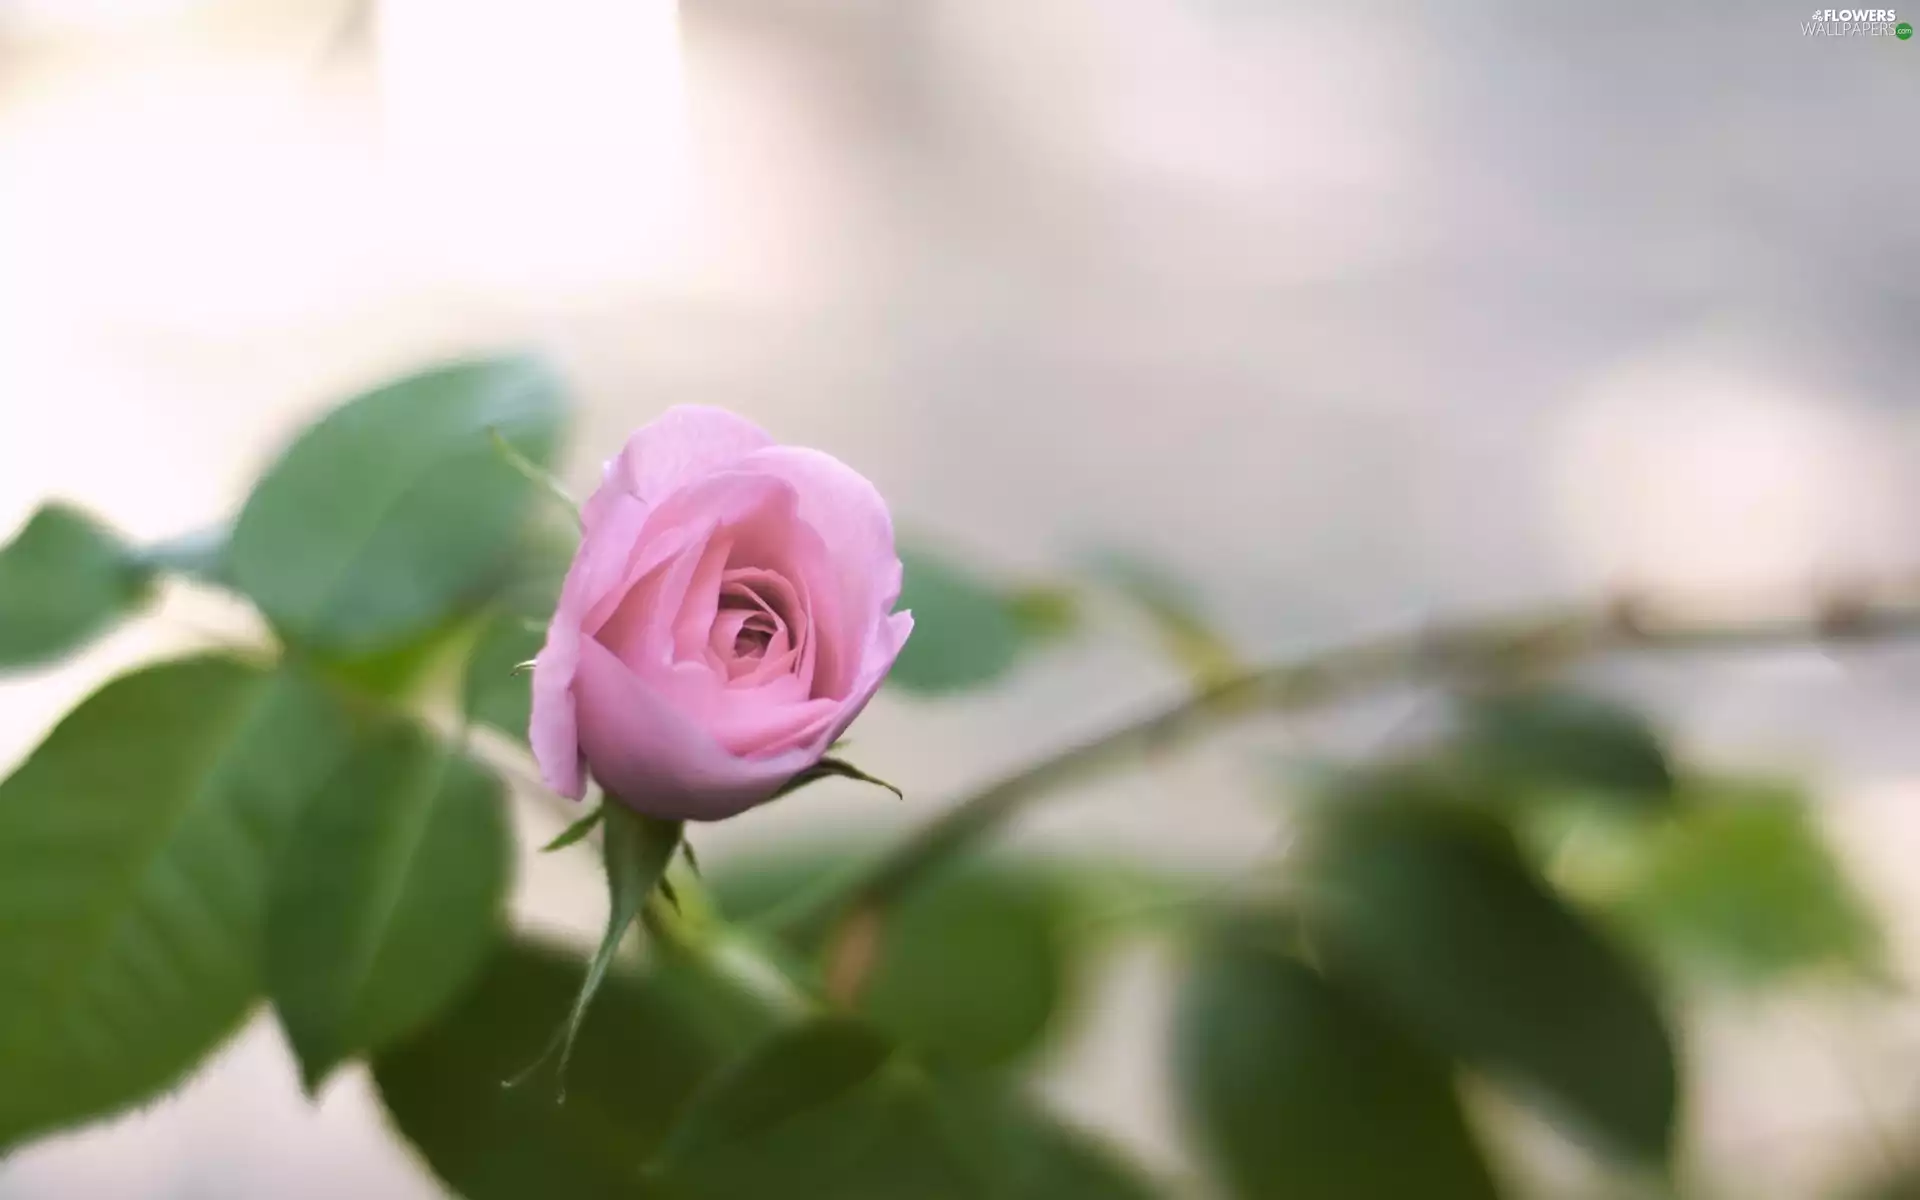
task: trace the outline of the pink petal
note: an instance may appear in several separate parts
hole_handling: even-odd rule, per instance
[[[737,545],[742,531],[794,521],[799,499],[789,484],[771,477],[727,472],[687,485],[647,512],[643,524],[632,534],[620,582],[599,596],[585,618],[585,627],[590,633],[605,623],[639,581],[691,545],[704,544],[723,528],[731,532]],[[598,541],[599,531],[589,530],[588,539]]]
[[[845,703],[824,740],[823,745],[829,745],[840,737],[859,715],[878,690],[914,627],[912,614],[905,611],[893,614],[877,624],[867,649],[862,675],[851,698]]]
[[[889,613],[899,597],[901,574],[890,511],[871,481],[829,454],[803,447],[769,446],[747,456],[739,465],[742,470],[767,473],[790,482],[799,495],[799,516],[833,547],[850,607],[857,613]]]
[[[727,410],[708,406],[682,405],[671,408],[632,434],[619,456],[607,467],[606,478],[650,506],[660,503],[675,490],[729,468],[753,452],[773,445],[773,439],[757,425]]]
[[[740,462],[739,470],[767,473],[790,483],[798,494],[798,515],[816,537],[793,539],[794,552],[802,563],[815,569],[804,571],[810,588],[815,628],[820,634],[822,660],[815,693],[846,697],[854,693],[864,665],[859,656],[874,623],[888,615],[899,598],[901,571],[890,514],[885,503],[870,481],[828,454],[804,448],[773,446],[756,451]]]
[[[666,668],[677,660],[673,628],[677,614],[685,604],[695,580],[717,555],[724,561],[725,543],[695,535],[677,555],[663,562],[633,585],[598,630],[587,624],[588,635],[611,650],[632,669],[644,675],[654,668]],[[710,567],[717,580],[718,565]]]
[[[729,753],[713,735],[642,682],[606,648],[590,641],[582,643],[574,687],[579,702],[581,747],[592,764],[595,778],[610,795],[642,812],[669,819],[716,820],[736,814],[764,800],[818,756],[807,746],[764,758],[743,758]]]

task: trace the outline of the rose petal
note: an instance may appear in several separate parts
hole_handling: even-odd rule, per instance
[[[645,521],[632,535],[621,582],[599,596],[585,618],[585,627],[590,633],[605,623],[639,581],[691,545],[703,544],[725,529],[738,547],[744,532],[764,541],[763,528],[788,528],[797,518],[798,496],[789,483],[767,476],[722,473],[686,486],[646,513]],[[604,543],[597,530],[587,535],[596,546]],[[611,531],[603,541],[611,545]]]
[[[914,627],[912,613],[903,611],[891,615],[876,625],[867,649],[863,672],[851,698],[843,705],[825,739],[828,745],[839,738],[860,714],[878,690]]]
[[[617,598],[634,546],[644,526],[648,510],[631,496],[610,492],[600,507],[596,521],[584,528],[582,542],[567,573],[543,647],[536,657],[531,686],[532,701],[528,740],[544,780],[556,793],[576,800],[584,797],[586,778],[577,738],[576,703],[572,688],[585,621],[591,608]]]
[[[725,470],[754,451],[773,446],[773,439],[756,424],[724,409],[697,405],[673,406],[634,433],[605,471],[606,480],[651,506],[659,503],[677,489]]]
[[[870,481],[830,455],[800,447],[770,446],[753,452],[736,465],[738,470],[765,473],[791,483],[798,495],[798,515],[815,537],[794,539],[792,553],[807,577],[822,658],[815,694],[852,696],[863,668],[859,655],[874,622],[890,613],[899,596],[902,572],[888,508]]]
[[[722,539],[703,540],[697,537],[676,556],[664,562],[632,586],[603,625],[589,635],[615,653],[627,666],[645,676],[651,669],[671,666],[678,658],[673,630],[677,614],[684,606],[695,581],[703,571],[710,571],[716,581],[726,552]]]
[[[872,483],[850,467],[827,454],[806,448],[774,445],[753,451],[739,462],[737,470],[767,473],[790,482],[799,495],[799,516],[833,548],[845,597],[851,612],[863,618],[870,613],[888,614],[898,599],[902,573],[889,509]]]
[[[669,819],[716,820],[739,813],[765,799],[818,756],[808,745],[763,758],[745,758],[729,753],[709,731],[644,683],[606,648],[590,641],[582,644],[574,686],[579,703],[579,741],[598,782],[609,794],[649,814]]]
[[[709,540],[698,565],[684,592],[672,624],[672,650],[675,661],[710,662],[707,655],[710,633],[718,614],[723,576],[732,547],[732,538],[723,531]]]

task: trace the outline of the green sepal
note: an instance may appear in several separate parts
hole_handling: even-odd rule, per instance
[[[629,927],[638,919],[650,895],[660,885],[681,842],[683,823],[646,816],[609,797],[600,810],[604,820],[603,857],[609,891],[609,910],[606,928],[567,1020],[538,1059],[507,1085],[512,1087],[529,1080],[557,1049],[559,1056],[558,1072],[564,1099],[564,1082],[572,1048],[594,997],[603,982]]]
[[[540,849],[542,853],[551,853],[573,845],[587,838],[601,823],[606,818],[607,806],[603,804],[597,807],[585,816],[573,822]]]
[[[898,798],[905,799],[904,793],[898,786],[865,772],[842,759],[831,757],[824,757],[816,763],[798,773],[775,793],[774,798],[779,798],[821,779],[836,777],[851,779],[880,787],[892,792]]]

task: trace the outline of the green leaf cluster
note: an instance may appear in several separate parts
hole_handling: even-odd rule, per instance
[[[1650,721],[1614,700],[1555,689],[1469,695],[1445,737],[1387,761],[1330,771],[1299,810],[1296,846],[1259,898],[1220,908],[1193,945],[1178,1011],[1173,1060],[1183,1116],[1195,1147],[1233,1197],[1486,1197],[1527,1194],[1502,1168],[1493,1133],[1463,1100],[1465,1081],[1477,1079],[1542,1112],[1602,1161],[1656,1193],[1669,1184],[1682,1126],[1686,1057],[1672,1015],[1686,983],[1702,978],[1751,986],[1814,970],[1875,962],[1878,940],[1872,918],[1816,832],[1808,799],[1793,789],[1694,776],[1680,767]]]
[[[333,410],[295,440],[260,477],[225,538],[199,536],[139,552],[96,522],[58,504],[42,508],[0,553],[0,669],[36,665],[73,652],[136,610],[161,571],[235,588],[266,615],[281,643],[270,658],[211,654],[148,667],[108,683],[64,719],[0,788],[0,1146],[151,1101],[188,1075],[262,1002],[272,1006],[313,1090],[340,1064],[412,1037],[466,989],[500,943],[513,856],[502,780],[410,709],[406,692],[514,580],[519,547],[541,517],[534,486],[500,458],[496,435],[543,464],[556,449],[567,405],[557,377],[529,359],[450,363],[375,389]]]

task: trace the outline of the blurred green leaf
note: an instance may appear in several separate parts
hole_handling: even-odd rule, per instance
[[[532,660],[544,644],[544,632],[528,623],[527,618],[510,611],[497,611],[487,619],[467,663],[463,685],[463,707],[468,718],[524,741],[528,736],[531,713],[531,670],[522,665]]]
[[[291,642],[351,655],[392,647],[435,626],[497,581],[532,505],[543,502],[535,486],[502,457],[492,437],[496,431],[532,461],[545,465],[554,453],[566,412],[561,383],[532,360],[511,358],[458,363],[431,369],[376,389],[331,412],[303,434],[260,480],[238,518],[228,555],[232,578]]]
[[[1382,803],[1329,814],[1310,856],[1305,892],[1309,939],[1325,962],[1408,1027],[1451,1056],[1530,1090],[1609,1149],[1644,1163],[1663,1163],[1671,1151],[1677,1094],[1675,1056],[1660,1012],[1633,966],[1526,867],[1506,830],[1481,814],[1429,805]]]
[[[1129,602],[1150,621],[1167,654],[1203,686],[1216,684],[1238,672],[1238,654],[1203,613],[1203,607],[1193,588],[1165,567],[1136,552],[1106,546],[1084,556],[1087,572]]]
[[[962,1067],[988,1067],[1014,1062],[1033,1051],[1048,1032],[1072,981],[1076,948],[1066,931],[1073,914],[1070,898],[1050,869],[1025,864],[975,862],[931,876],[890,907],[881,927],[875,962],[861,1001],[860,1011],[909,1049],[936,1063]],[[794,897],[809,898],[845,879],[853,857],[844,849],[811,848],[715,864],[707,876],[716,902],[732,920],[778,923],[778,915]]]
[[[199,658],[148,668],[109,683],[68,716],[0,789],[0,1146],[43,1130],[124,1109],[172,1086],[236,1027],[260,991],[257,965],[273,864],[301,801],[325,783],[350,739],[349,720],[325,693],[290,673],[273,674],[221,658]]]
[[[489,953],[500,929],[511,870],[512,845],[501,785],[495,777],[413,725],[396,723],[358,747],[350,760],[308,801],[299,817],[270,895],[265,960],[267,987],[301,1064],[303,1079],[310,1093],[343,1059],[387,1045],[427,1021],[468,983]]]
[[[1920,1200],[1920,1170],[1902,1167],[1897,1173],[1885,1178],[1871,1181],[1844,1191],[1845,1200]]]
[[[832,1103],[872,1078],[892,1053],[892,1045],[870,1025],[854,1019],[829,1014],[778,1031],[709,1080],[687,1104],[677,1125],[662,1149],[656,1169],[670,1175],[678,1163],[704,1155],[731,1153],[735,1146],[818,1107]]]
[[[965,1079],[943,1079],[939,1084],[941,1114],[965,1155],[986,1178],[990,1194],[998,1200],[1155,1200],[1161,1193],[1112,1146],[1059,1120],[1008,1082],[997,1077],[971,1076]]]
[[[1022,629],[1008,597],[954,562],[919,547],[903,546],[900,552],[903,565],[903,588],[898,607],[913,612],[915,627],[891,670],[888,682],[911,691],[935,693],[980,686],[999,678],[1010,669],[1023,647]]]
[[[469,657],[462,685],[462,708],[468,718],[525,742],[529,735],[531,711],[531,662],[542,647],[573,550],[571,534],[565,536],[541,527],[524,541],[509,579],[496,596]]]
[[[1006,603],[1015,625],[1024,637],[1034,643],[1068,636],[1079,628],[1082,620],[1080,595],[1071,588],[1061,585],[1035,584],[1017,588],[1006,595]]]
[[[343,656],[333,655],[307,659],[307,666],[359,693],[392,701],[399,707],[406,707],[432,693],[449,678],[465,670],[461,664],[475,642],[480,626],[471,614],[459,613],[420,635],[377,651]]]
[[[1176,1091],[1193,1135],[1233,1196],[1256,1200],[1284,1197],[1290,1200],[1489,1200],[1498,1194],[1463,1116],[1447,1064],[1374,1013],[1356,993],[1319,975],[1274,947],[1238,937],[1217,936],[1199,948],[1179,1000],[1174,1037]]]
[[[1721,781],[1706,785],[1678,815],[1654,834],[1651,846],[1638,856],[1639,870],[1610,907],[1627,932],[1682,970],[1692,969],[1739,985],[1758,986],[1803,972],[1850,971],[1868,979],[1884,972],[1884,943],[1867,901],[1854,889],[1818,830],[1807,797],[1786,786]]]
[[[113,533],[78,510],[58,503],[39,507],[12,542],[0,549],[0,672],[48,663],[78,650],[142,603],[149,593],[149,572]]]
[[[797,908],[812,907],[808,902],[819,895],[836,893],[857,874],[876,847],[865,841],[853,843],[785,845],[777,849],[752,851],[710,863],[704,877],[712,902],[728,920],[784,936],[783,916]],[[806,952],[819,948],[816,942],[793,947]]]
[[[925,1079],[888,1071],[826,1105],[814,1107],[755,1138],[732,1142],[729,1152],[709,1154],[665,1177],[673,1196],[693,1200],[743,1200],[773,1194],[855,1200],[1141,1200],[1159,1194],[1118,1155],[1091,1137],[1060,1123],[999,1078]]]
[[[673,1200],[764,1200],[769,1196],[819,1197],[834,1200],[986,1200],[992,1197],[978,1164],[969,1161],[946,1127],[935,1094],[925,1084],[881,1075],[835,1099],[728,1142],[725,1148],[680,1158],[659,1180]]]
[[[1597,795],[1642,809],[1670,806],[1674,790],[1674,775],[1660,737],[1643,715],[1614,701],[1582,693],[1555,690],[1499,694],[1478,699],[1468,709],[1462,743],[1474,764],[1526,786]]]
[[[581,957],[525,940],[503,944],[470,990],[432,1024],[374,1058],[374,1072],[383,1102],[400,1132],[415,1145],[438,1176],[468,1200],[648,1200],[660,1193],[643,1183],[640,1170],[672,1128],[676,1115],[704,1080],[730,1057],[733,1048],[714,1039],[692,1011],[694,1002],[663,987],[659,974],[638,975],[623,969],[608,972],[593,1008],[582,1021],[563,1099],[534,1084],[502,1086],[539,1058],[583,985],[588,967]]]
[[[987,1067],[1012,1063],[1034,1050],[1045,1037],[1068,988],[1070,946],[1064,941],[1059,900],[1043,882],[1011,871],[975,868],[950,872],[905,895],[891,910],[882,924],[876,961],[861,1002],[861,1011],[905,1045],[930,1061],[954,1066]]]

